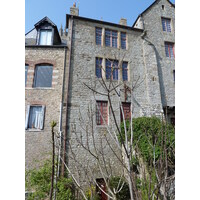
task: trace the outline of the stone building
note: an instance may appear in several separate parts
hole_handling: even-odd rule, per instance
[[[66,63],[67,51],[66,37],[64,33],[62,39],[58,32],[57,26],[47,17],[46,17],[36,23],[34,28],[26,34],[25,39],[25,107],[26,113],[25,130],[25,158],[26,168],[30,169],[38,166],[51,155],[51,128],[50,123],[54,120],[58,125],[58,131],[62,131],[62,123],[66,117],[62,114],[66,109],[66,102],[64,106],[65,97],[64,96],[64,90],[67,89],[67,78],[68,68]]]
[[[153,4],[148,7],[144,12],[140,14],[132,26],[127,26],[127,20],[122,18],[118,24],[87,18],[79,16],[79,9],[74,5],[70,10],[70,14],[66,14],[66,28],[58,33],[57,26],[46,17],[36,24],[34,29],[26,34],[26,120],[26,167],[30,168],[37,165],[34,164],[34,160],[44,160],[50,155],[51,149],[51,145],[50,122],[53,120],[59,123],[58,131],[62,132],[64,140],[63,145],[64,151],[68,156],[63,156],[71,170],[75,170],[75,164],[71,157],[72,151],[82,163],[87,162],[94,163],[91,167],[95,171],[96,179],[102,179],[101,174],[95,170],[95,164],[93,159],[88,153],[79,150],[80,144],[77,143],[77,136],[83,133],[83,129],[81,119],[85,120],[85,125],[92,122],[88,115],[88,108],[92,109],[95,131],[96,145],[101,146],[102,145],[97,138],[106,133],[106,127],[111,125],[114,120],[110,113],[110,106],[108,97],[100,94],[105,92],[99,80],[102,78],[108,86],[111,79],[114,85],[120,84],[119,91],[121,95],[119,98],[114,95],[110,96],[118,125],[121,120],[121,113],[119,102],[121,100],[123,109],[128,118],[130,114],[132,102],[134,117],[147,116],[156,116],[160,117],[164,114],[169,122],[175,123],[175,56],[174,52],[175,42],[175,17],[174,4],[167,0],[156,0]],[[113,167],[113,174],[118,175],[119,169],[118,162],[111,151],[106,151],[107,146],[104,146],[106,156]],[[98,94],[88,87],[95,87],[99,92]],[[130,97],[130,90],[135,85],[133,94]],[[87,142],[88,138],[83,136],[83,141]],[[98,114],[100,109],[103,115]],[[113,145],[114,150],[117,147]]]

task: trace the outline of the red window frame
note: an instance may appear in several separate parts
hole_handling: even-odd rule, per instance
[[[124,114],[125,121],[126,120],[130,120],[131,118],[131,103],[127,102],[123,102],[122,105],[123,110]],[[121,112],[121,123],[123,121],[122,110]]]
[[[96,121],[97,125],[105,125],[104,123],[104,119],[107,125],[108,123],[108,102],[106,101],[97,101],[96,104]]]
[[[169,42],[165,42],[165,52],[167,57],[171,58],[175,58],[174,44],[174,43]],[[172,53],[171,50],[170,49],[172,49]],[[174,56],[171,56],[172,55]]]

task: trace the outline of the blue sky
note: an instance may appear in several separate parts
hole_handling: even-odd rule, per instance
[[[127,18],[127,24],[131,27],[138,15],[146,9],[150,5],[155,1],[153,0],[56,0],[25,0],[25,34],[33,28],[34,28],[34,24],[44,17],[47,16],[57,25],[59,30],[61,24],[65,27],[65,22],[66,14],[69,14],[70,8],[75,1],[78,7],[79,5],[79,15],[83,17],[91,18],[116,23],[118,23],[121,17]],[[172,3],[175,3],[175,0],[171,0]]]

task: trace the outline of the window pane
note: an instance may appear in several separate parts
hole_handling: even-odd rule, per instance
[[[39,44],[42,45],[51,45],[52,31],[50,30],[40,30],[40,40]]]
[[[170,19],[162,18],[162,25],[163,31],[170,32],[171,32],[171,20]]]
[[[34,87],[52,87],[52,78],[53,66],[36,66],[34,81]]]
[[[102,76],[102,58],[96,58],[96,76],[99,78],[103,77]]]
[[[102,29],[100,28],[96,28],[96,43],[97,45],[101,45],[102,37]]]
[[[105,33],[105,42],[106,46],[111,46],[111,40],[110,42],[111,38],[111,32],[108,30],[106,30]]]
[[[106,60],[106,79],[110,79],[111,75],[111,62],[108,60]]]
[[[96,108],[96,121],[97,125],[101,125],[105,124],[106,123],[107,125],[108,117],[108,113],[107,102],[101,101],[97,101]],[[104,122],[105,120],[105,123]]]
[[[28,69],[28,65],[25,65],[25,85],[26,87],[27,77]]]
[[[117,49],[117,32],[116,31],[112,31],[112,47],[116,47]]]
[[[118,61],[113,61],[113,80],[118,80]]]
[[[127,62],[123,62],[122,65],[122,73],[123,81],[127,81],[128,79],[128,67],[127,69],[128,63]]]
[[[42,112],[42,106],[31,106],[30,109],[30,113],[29,117],[28,128],[38,128],[36,129],[40,128],[40,124],[42,119],[43,119]]]
[[[126,33],[121,33],[121,47],[122,49],[126,49]]]

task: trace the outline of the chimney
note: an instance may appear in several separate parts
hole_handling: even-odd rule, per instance
[[[72,8],[71,6],[70,9],[70,14],[72,15],[79,16],[79,8],[76,7],[76,3],[74,3]]]
[[[121,18],[119,24],[122,25],[127,26],[127,19],[123,18]]]

